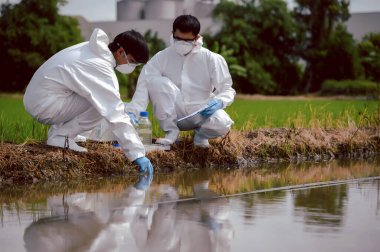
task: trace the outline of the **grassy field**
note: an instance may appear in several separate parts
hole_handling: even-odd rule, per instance
[[[298,100],[290,99],[268,100],[254,100],[238,99],[226,110],[235,122],[235,129],[267,128],[288,127],[302,127],[306,128],[319,127],[331,128],[346,127],[351,123],[355,123],[358,126],[365,126],[374,124],[376,120],[378,103],[374,100],[370,101],[364,100],[345,100],[323,99],[302,99]]]
[[[233,128],[239,130],[247,130],[259,128],[288,127],[298,127],[311,128],[315,127],[334,128],[347,127],[353,125],[362,127],[366,126],[375,125],[377,118],[378,101],[352,100],[316,99],[304,100],[306,99],[297,100],[290,99],[266,100],[257,100],[237,99],[227,110],[231,117],[235,122]],[[24,109],[21,96],[0,94],[0,142],[8,141],[19,143],[34,141],[42,141],[46,140],[48,127],[39,123],[32,119]],[[153,122],[153,135],[156,137],[165,135],[159,128],[157,121],[152,117],[151,108],[149,108],[150,118]]]

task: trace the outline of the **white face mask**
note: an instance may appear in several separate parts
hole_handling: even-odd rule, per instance
[[[194,47],[193,43],[192,42],[180,41],[174,41],[174,47],[177,53],[181,54],[182,55],[186,55],[190,53]]]
[[[116,70],[117,70],[122,73],[125,74],[129,74],[134,71],[135,67],[137,66],[133,64],[122,64],[117,66],[116,65]]]
[[[130,63],[129,64],[127,56],[124,52],[124,56],[127,62],[126,64],[121,64],[116,66],[116,70],[117,70],[122,73],[125,74],[129,74],[134,71],[135,67],[140,64],[136,64]]]

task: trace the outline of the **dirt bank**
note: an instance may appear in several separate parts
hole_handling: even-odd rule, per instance
[[[355,128],[338,130],[314,129],[263,129],[246,132],[231,131],[225,138],[216,139],[211,141],[211,149],[194,148],[190,138],[181,139],[180,143],[173,146],[171,151],[157,151],[148,153],[156,172],[171,172],[183,169],[204,168],[234,168],[253,167],[266,162],[296,162],[330,160],[336,158],[365,158],[379,154],[380,138],[375,129],[359,129]],[[87,142],[83,144],[89,149],[89,153],[77,153],[47,146],[43,143],[38,143],[18,145],[10,143],[0,143],[0,184],[17,183],[31,183],[39,181],[57,181],[65,179],[82,178],[94,178],[114,176],[136,173],[136,167],[131,162],[127,161],[121,151],[108,143]]]

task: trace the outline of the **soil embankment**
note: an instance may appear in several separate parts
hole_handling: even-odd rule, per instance
[[[151,160],[156,172],[172,172],[183,169],[204,168],[212,168],[216,169],[254,167],[263,163],[286,162],[323,161],[338,158],[364,158],[379,155],[380,137],[375,128],[369,129],[360,129],[356,128],[339,130],[335,129],[328,130],[324,129],[293,129],[279,128],[277,129],[262,129],[246,132],[231,131],[225,138],[211,140],[211,149],[194,148],[190,138],[183,139],[169,151],[155,151],[147,154]],[[88,149],[89,153],[78,153],[50,147],[43,143],[24,144],[20,145],[9,143],[0,143],[0,184],[21,183],[27,184],[39,181],[57,181],[65,179],[94,178],[124,175],[136,172],[136,166],[126,160],[122,152],[108,143],[88,142],[84,144]]]

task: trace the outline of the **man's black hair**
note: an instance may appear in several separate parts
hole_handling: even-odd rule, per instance
[[[173,33],[178,29],[179,31],[184,33],[191,32],[195,36],[199,34],[200,30],[200,23],[197,18],[191,15],[181,15],[177,17],[173,23]]]
[[[146,42],[144,38],[139,32],[132,30],[118,34],[115,38],[114,41],[109,44],[108,46],[111,51],[114,52],[120,48],[121,47],[125,50],[126,54],[131,54],[137,63],[145,63],[148,61],[149,57],[149,51]]]

